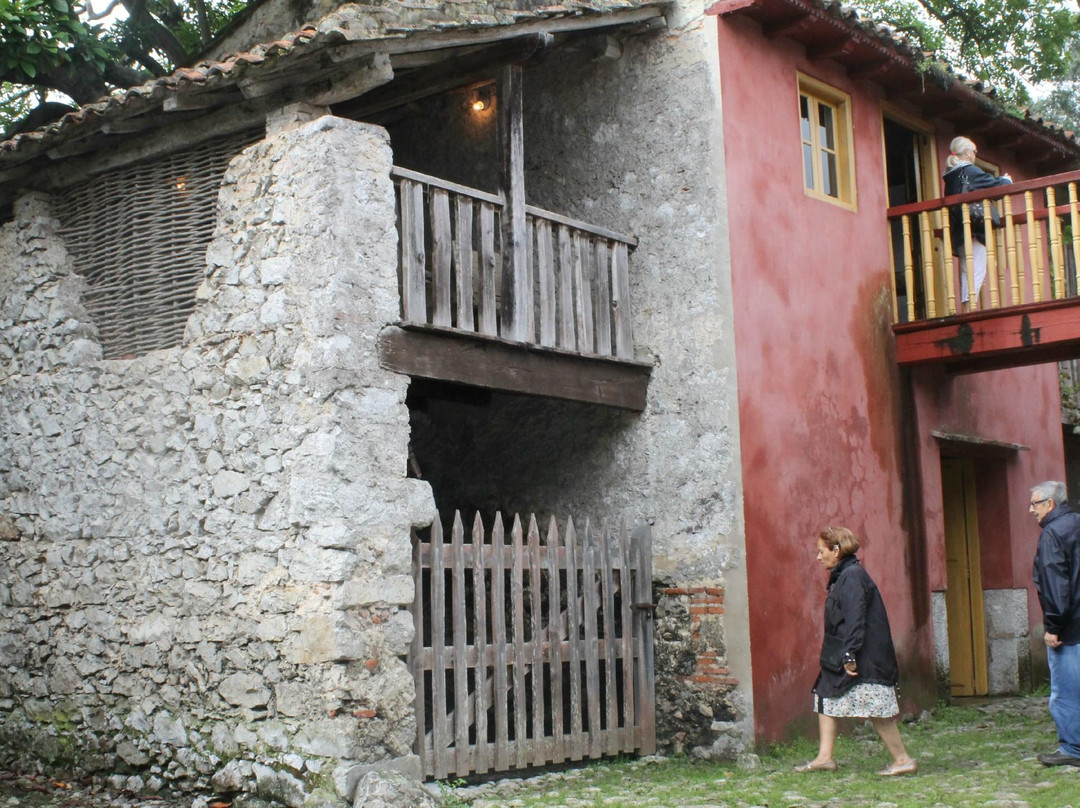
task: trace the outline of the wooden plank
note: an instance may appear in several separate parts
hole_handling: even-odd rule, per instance
[[[579,640],[581,624],[578,584],[579,554],[577,547],[577,539],[572,517],[568,519],[565,539],[567,576],[567,608],[570,672],[570,760],[580,761],[585,753],[583,733],[581,679],[581,652]]]
[[[513,689],[515,742],[517,750],[515,765],[520,768],[527,766],[530,758],[530,750],[527,738],[527,717],[525,681],[526,656],[524,646],[524,556],[523,531],[519,515],[515,515],[511,533],[511,556],[512,560],[511,599],[513,611],[513,629],[514,635],[513,658]]]
[[[468,643],[465,596],[465,567],[463,554],[464,532],[460,511],[455,511],[452,529],[450,552],[452,571],[451,591],[452,599],[454,706],[454,720],[455,774],[463,776],[472,770],[472,750],[468,739],[473,717],[469,708],[467,649]]]
[[[426,260],[424,235],[423,188],[420,184],[403,179],[400,186],[401,230],[401,272],[402,314],[405,321],[422,323],[427,321],[425,293],[425,270]]]
[[[550,758],[547,748],[545,728],[544,647],[544,626],[542,600],[542,564],[539,532],[534,515],[530,515],[527,535],[528,539],[530,582],[530,598],[532,655],[531,659],[532,681],[532,766],[543,766]]]
[[[457,382],[482,388],[594,403],[638,411],[644,409],[651,366],[644,363],[625,362],[556,352],[550,349],[529,349],[495,340],[453,332],[413,328],[405,330],[388,326],[380,334],[378,343],[380,364],[386,369],[414,377]]]
[[[450,738],[447,725],[445,629],[445,609],[443,539],[440,521],[438,516],[432,524],[432,557],[431,586],[432,598],[431,611],[432,615],[433,691],[433,740],[434,774],[437,779],[443,779],[449,774],[450,768],[448,749]]]
[[[528,215],[532,216],[537,219],[542,219],[554,224],[564,226],[577,231],[609,241],[621,242],[629,248],[635,248],[638,244],[638,240],[634,237],[623,234],[579,220],[533,206],[529,204],[526,208]]]
[[[502,326],[500,335],[508,339],[525,342],[528,337],[526,329],[526,307],[531,305],[531,272],[526,260],[526,225],[522,99],[523,81],[523,67],[519,64],[507,64],[500,68],[497,91],[497,108],[502,192],[506,201],[501,218],[502,248]]]
[[[591,252],[588,248],[587,242],[580,233],[575,233],[574,238],[575,245],[574,254],[574,271],[573,275],[576,336],[578,350],[583,353],[594,353],[592,313],[592,298],[588,276],[588,262]]]
[[[894,327],[896,346],[896,361],[903,366],[941,364],[956,372],[972,372],[1001,367],[1014,367],[1060,360],[1076,356],[1080,350],[1080,298],[1069,298],[1059,301],[1047,301],[963,315],[944,321],[927,321]]]
[[[614,246],[612,266],[612,306],[615,331],[615,356],[622,358],[633,358],[633,339],[631,318],[629,276],[627,247],[621,243]]]
[[[600,757],[604,753],[601,744],[599,674],[599,635],[597,621],[599,607],[596,576],[597,551],[594,533],[590,521],[586,518],[583,540],[583,578],[582,583],[584,607],[585,644],[586,654],[586,700],[589,723],[587,755],[591,757]]]
[[[473,257],[473,202],[465,197],[458,195],[455,199],[455,215],[454,268],[456,299],[456,327],[469,331],[474,330],[473,295],[474,262]]]
[[[608,528],[604,524],[599,535],[599,547],[601,554],[601,579],[604,639],[602,648],[605,664],[604,704],[605,708],[605,754],[616,755],[619,751],[619,741],[617,707],[617,689],[616,680],[617,648],[615,634],[614,612],[615,608],[611,548]]]
[[[559,347],[569,350],[576,350],[572,280],[573,266],[571,232],[565,227],[559,226],[557,230],[558,253],[559,257],[558,266],[558,308],[559,322],[558,343]]]
[[[620,643],[623,690],[622,733],[621,752],[633,752],[636,748],[634,727],[635,723],[633,623],[633,612],[632,605],[635,600],[630,564],[630,543],[626,523],[622,522],[616,535],[616,549],[620,575],[619,582],[621,617],[621,632]]]
[[[538,263],[539,288],[540,330],[539,340],[541,345],[552,347],[556,345],[556,300],[555,267],[551,240],[552,236],[550,223],[543,220],[536,220],[537,259]]]
[[[501,195],[488,193],[477,189],[451,182],[442,178],[403,168],[395,165],[391,170],[391,176],[395,179],[403,179],[444,190],[457,196],[473,200],[486,202],[500,208],[505,202]]]
[[[495,272],[496,267],[494,241],[495,231],[493,206],[482,202],[480,222],[480,253],[479,257],[480,285],[479,316],[478,331],[493,336],[497,335]]]
[[[506,549],[502,514],[496,513],[492,531],[492,612],[494,687],[493,691],[495,730],[494,770],[505,771],[511,766],[507,751],[509,744],[509,727],[507,703],[508,687],[507,677],[508,651],[506,620],[505,571],[505,555]]]
[[[432,237],[432,265],[433,311],[431,322],[436,325],[451,326],[451,266],[452,244],[449,202],[448,194],[440,189],[431,189],[429,202]]]
[[[420,761],[420,766],[423,776],[428,776],[434,773],[425,738],[427,730],[425,719],[426,712],[425,669],[422,660],[424,645],[424,609],[423,566],[421,560],[421,540],[413,531],[413,557],[414,597],[411,611],[414,622],[414,636],[411,644],[410,657],[410,669],[414,680],[417,735],[416,751]]]
[[[552,729],[551,760],[558,764],[566,759],[564,731],[564,710],[562,650],[563,624],[560,551],[560,540],[556,518],[551,515],[546,537],[547,553],[546,557],[549,580],[548,603],[548,629],[550,641],[549,663],[551,674],[551,695]]]
[[[596,315],[595,329],[596,333],[596,353],[605,356],[611,355],[611,303],[610,280],[612,254],[607,241],[597,240],[595,247],[596,286],[597,290],[595,307]]]
[[[489,565],[488,546],[484,542],[484,529],[480,513],[476,512],[472,533],[473,608],[474,616],[474,645],[476,657],[474,679],[476,741],[474,757],[476,774],[484,774],[491,767],[491,749],[488,739],[487,713],[488,705],[487,626],[487,602],[489,589],[486,574]]]
[[[639,687],[636,694],[641,735],[641,745],[638,751],[645,756],[656,752],[655,727],[655,709],[653,635],[653,614],[650,608],[636,608],[640,640],[638,648],[639,662]],[[652,562],[651,529],[646,523],[635,528],[631,536],[638,573],[637,605],[652,604]]]

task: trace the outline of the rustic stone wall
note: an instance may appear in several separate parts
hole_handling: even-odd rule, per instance
[[[413,683],[402,658],[412,637],[410,527],[429,523],[435,512],[428,484],[406,478],[409,424],[404,403],[407,380],[378,368],[375,344],[381,326],[397,319],[396,241],[390,148],[383,130],[327,116],[292,128],[285,116],[267,128],[272,134],[234,159],[220,193],[217,230],[207,253],[208,273],[182,346],[129,361],[104,361],[80,299],[86,284],[75,274],[45,196],[25,195],[0,237],[0,670],[0,761],[117,772],[131,787],[152,789],[163,784],[255,791],[294,806],[318,789],[345,798],[367,764],[409,767],[414,734]]]

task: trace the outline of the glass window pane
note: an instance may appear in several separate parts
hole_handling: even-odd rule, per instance
[[[826,195],[839,198],[839,193],[837,183],[837,176],[836,155],[830,152],[821,152],[822,164],[822,169],[823,191]]]
[[[809,189],[814,189],[813,166],[813,151],[809,144],[803,143],[804,177],[805,187]]]
[[[834,121],[833,109],[827,105],[819,103],[818,107],[819,127],[819,144],[823,147],[831,150],[835,150],[835,141],[834,132],[835,128]]]
[[[808,97],[804,95],[800,95],[801,132],[803,141],[809,141],[811,138],[811,128],[809,106],[809,101]]]

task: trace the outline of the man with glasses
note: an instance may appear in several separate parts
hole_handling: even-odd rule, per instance
[[[1042,529],[1034,561],[1033,577],[1044,616],[1044,639],[1047,649],[1051,686],[1049,709],[1058,731],[1059,747],[1056,752],[1038,755],[1038,761],[1047,766],[1080,765],[1080,515],[1069,510],[1064,483],[1049,480],[1032,488],[1029,507]]]

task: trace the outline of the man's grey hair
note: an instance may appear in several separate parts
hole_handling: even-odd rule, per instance
[[[1048,499],[1053,500],[1055,507],[1067,503],[1067,494],[1065,484],[1059,481],[1045,481],[1031,488],[1031,493],[1040,499]]]

